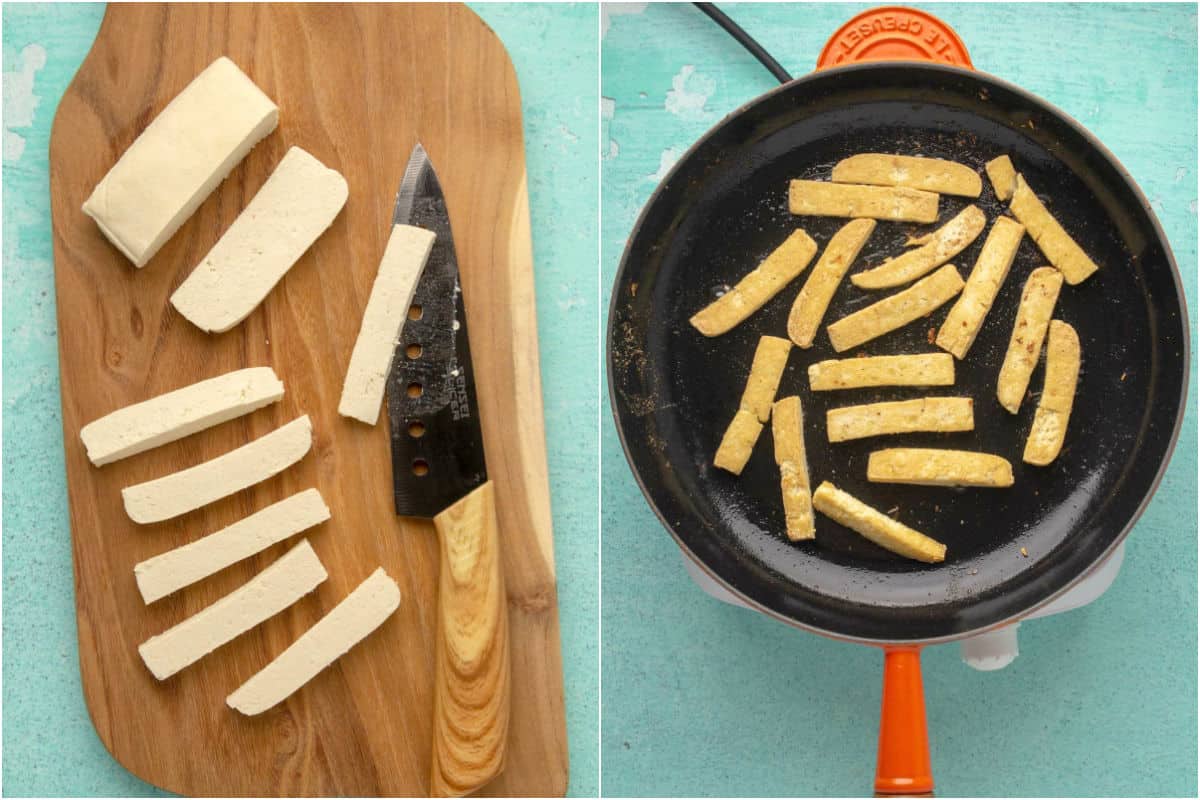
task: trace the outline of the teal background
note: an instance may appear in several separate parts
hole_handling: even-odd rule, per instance
[[[828,641],[709,598],[687,579],[677,548],[655,519],[631,478],[606,408],[602,436],[603,663],[602,788],[605,795],[848,795],[870,793],[875,761],[882,656],[873,648]],[[1179,446],[1160,490],[1129,540],[1124,568],[1111,590],[1092,606],[1021,627],[1021,657],[1000,673],[977,673],[959,662],[957,645],[929,648],[923,657],[933,761],[939,796],[1197,795],[1196,372],[1193,360],[1189,407]],[[1185,280],[1192,320],[1196,320],[1197,6],[1032,4],[927,5],[962,36],[978,69],[1001,76],[1056,104],[1093,131],[1133,173],[1166,230]],[[606,8],[602,49],[602,284],[606,303],[627,234],[667,165],[730,110],[774,87],[773,78],[731,39],[689,5],[635,5]],[[827,38],[864,5],[723,4],[723,8],[796,75],[811,71]]]
[[[5,140],[3,172],[3,439],[3,790],[5,795],[145,795],[159,792],[132,776],[109,756],[91,727],[80,689],[61,425],[49,207],[47,153],[49,131],[58,102],[93,41],[105,8],[101,5],[3,5]],[[518,71],[523,101],[538,303],[539,337],[554,520],[573,795],[596,795],[598,783],[598,625],[595,457],[597,450],[597,214],[597,7],[590,5],[501,4],[473,6],[504,42]],[[20,87],[23,64],[38,64],[30,44],[45,50],[45,65],[34,74],[33,93],[38,98],[32,121],[23,120]]]

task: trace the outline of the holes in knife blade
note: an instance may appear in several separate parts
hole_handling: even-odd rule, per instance
[[[422,396],[423,392],[423,385],[418,382],[411,382],[407,388],[407,396],[411,398],[417,398]]]
[[[429,473],[429,463],[423,459],[417,459],[413,461],[412,468],[413,474],[419,477],[423,477]]]
[[[413,438],[421,438],[425,433],[425,425],[419,421],[409,422],[408,429],[409,435]]]
[[[411,320],[420,320],[423,315],[423,309],[421,305],[417,304],[412,304],[408,312],[408,318]]]
[[[414,360],[420,357],[423,351],[422,345],[415,343],[407,345],[405,352],[408,359]]]

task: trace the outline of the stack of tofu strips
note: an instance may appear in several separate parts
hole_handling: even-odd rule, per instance
[[[198,75],[146,128],[98,184],[82,208],[137,269],[145,266],[257,143],[277,128],[280,110],[229,58],[221,57]],[[350,195],[346,179],[299,147],[291,147],[253,198],[169,299],[172,307],[197,327],[212,334],[228,331],[255,312],[291,268],[334,222]],[[115,411],[84,426],[79,434],[95,467],[160,447],[280,401],[285,386],[270,366],[254,366],[209,378]],[[143,660],[155,677],[164,680],[302,599],[327,578],[326,570],[307,538],[239,588],[138,647]],[[132,520],[144,526],[169,520],[263,482],[301,460],[313,446],[313,424],[306,414],[261,437],[209,461],[122,490],[125,509]],[[429,231],[397,224],[391,231],[351,355],[339,412],[370,425],[376,424],[397,337],[435,236]],[[228,706],[250,716],[280,703],[378,627],[400,606],[399,585],[380,567],[283,652],[228,696]],[[316,487],[267,506],[233,524],[133,566],[133,577],[146,604],[155,602],[330,519],[331,513]]]
[[[837,391],[886,386],[953,386],[956,359],[965,360],[1009,272],[1023,237],[1028,234],[1051,265],[1033,270],[1026,281],[1005,357],[998,371],[996,399],[1007,412],[1017,415],[1045,343],[1045,383],[1025,445],[1023,461],[1038,466],[1050,465],[1062,449],[1080,372],[1080,341],[1072,325],[1052,318],[1063,282],[1074,285],[1085,280],[1099,268],[1042,204],[1006,155],[984,166],[998,200],[1008,203],[1009,215],[995,217],[967,281],[949,261],[968,247],[988,226],[981,208],[971,204],[936,230],[908,241],[908,249],[881,264],[849,276],[851,284],[867,291],[907,287],[827,325],[830,344],[843,353],[901,328],[957,298],[931,343],[945,351],[822,361],[808,365],[809,391]],[[852,218],[830,238],[795,298],[787,323],[787,337],[761,336],[739,405],[715,453],[714,466],[740,475],[766,423],[771,423],[788,538],[793,541],[815,539],[814,509],[898,555],[931,563],[944,561],[947,546],[864,503],[826,481],[812,492],[803,436],[803,412],[798,394],[775,400],[792,347],[810,349],[835,292],[880,221],[930,224],[937,221],[941,193],[978,199],[983,189],[981,175],[965,165],[935,158],[861,153],[836,163],[829,181],[791,180],[788,199],[791,214]],[[974,431],[974,400],[964,396],[929,396],[903,401],[874,403],[830,409],[826,416],[827,439],[833,443],[883,435]],[[867,469],[868,481],[919,485],[1005,488],[1014,485],[1012,463],[998,454],[949,449],[893,448],[872,452]],[[820,247],[803,229],[796,229],[763,262],[689,320],[699,333],[711,337],[725,334],[753,314],[807,269]]]

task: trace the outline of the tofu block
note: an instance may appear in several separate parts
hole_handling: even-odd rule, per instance
[[[776,463],[780,470],[782,500],[785,513],[786,531],[789,540],[797,541],[815,538],[815,525],[812,506],[810,481],[803,435],[803,414],[799,396],[789,396],[776,402],[773,407],[771,418]]]
[[[889,517],[826,481],[819,486],[813,496],[814,508],[842,525],[853,530],[878,545],[896,554],[927,563],[938,563],[944,561],[946,550],[945,545]]]
[[[948,261],[970,245],[984,229],[986,222],[985,214],[977,207],[971,204],[941,228],[927,235],[910,240],[910,244],[919,246],[874,268],[851,275],[851,282],[859,288],[870,289],[890,288],[909,283]]]
[[[1040,357],[1043,343],[1063,281],[1062,274],[1049,266],[1033,270],[1025,284],[1010,340],[999,374],[997,386],[997,397],[1003,407],[1012,414],[1017,414],[1026,393],[1029,381]]]
[[[839,442],[875,436],[920,432],[960,432],[974,430],[973,401],[970,397],[925,397],[910,400],[864,404],[827,410],[827,435],[830,442]]]
[[[962,293],[952,307],[937,334],[936,344],[960,360],[964,358],[975,340],[986,316],[990,310],[1000,289],[1007,277],[1025,231],[1023,226],[1010,218],[1002,216],[995,220]]]
[[[832,180],[837,183],[851,183],[903,187],[937,193],[977,198],[982,191],[982,181],[977,172],[969,167],[952,161],[933,158],[883,154],[859,154],[840,161],[833,167]]]
[[[888,356],[860,357],[818,362],[807,367],[811,391],[827,391],[886,386],[944,386],[953,385],[955,378],[954,360],[947,353],[929,353]]]
[[[260,140],[277,127],[279,109],[230,59],[219,57],[175,97],[136,139],[94,189],[81,210],[94,219],[106,237],[138,268],[143,267]]]
[[[871,452],[868,464],[868,481],[875,482],[936,486],[1005,488],[1013,485],[1014,479],[1011,463],[1001,456],[973,451],[921,448],[894,448]]]
[[[820,324],[839,285],[849,268],[876,227],[876,221],[869,219],[856,219],[847,223],[834,234],[804,283],[792,306],[788,321],[788,334],[792,341],[803,349],[811,347]]]
[[[227,697],[227,706],[249,716],[259,714],[279,704],[373,632],[399,607],[401,599],[399,585],[380,567],[281,654]]]
[[[714,458],[714,466],[740,475],[766,422],[770,417],[772,407],[791,347],[790,340],[764,335],[759,340],[744,390],[739,402],[739,407],[725,433]]]
[[[79,432],[90,461],[96,466],[101,466],[171,442],[249,413],[281,399],[285,388],[271,367],[254,367],[234,371],[189,385],[114,411],[84,426]]]
[[[209,252],[171,296],[170,302],[184,317],[206,332],[224,332],[238,324],[255,309],[295,263],[333,222],[347,200],[348,185],[342,176],[299,147],[291,147],[255,196]]]
[[[165,680],[206,655],[287,608],[309,593],[328,577],[326,571],[307,540],[303,540],[290,551],[245,584],[201,611],[162,633],[149,639],[139,646],[138,650],[146,665],[158,680]]]
[[[1018,172],[1009,211],[1025,226],[1028,233],[1051,264],[1061,271],[1068,284],[1075,285],[1081,283],[1099,269],[1097,265],[1049,212],[1029,187],[1022,176]]]
[[[134,569],[135,578],[144,602],[149,604],[262,551],[275,544],[329,519],[330,513],[319,492],[314,488],[293,495],[258,511],[221,530],[137,564]]]
[[[985,165],[985,169],[992,185],[996,196],[1001,202],[1007,202],[1012,196],[1016,181],[1016,171],[1008,155],[1002,155],[990,161]]]
[[[705,336],[714,337],[727,332],[758,310],[804,270],[817,251],[817,245],[803,229],[797,229],[757,267],[745,276],[730,290],[691,317],[690,323]]]
[[[828,332],[831,343],[837,352],[843,352],[897,329],[931,313],[957,295],[962,289],[964,284],[955,266],[948,264],[909,287],[828,325]]]
[[[144,524],[166,520],[196,509],[272,477],[298,461],[310,450],[312,442],[312,425],[309,416],[305,415],[249,443],[211,460],[157,479],[125,488],[122,495],[127,514],[136,522]]]
[[[390,235],[364,312],[359,331],[351,356],[338,409],[338,413],[373,426],[377,422],[394,354],[415,289],[430,254],[435,238],[434,232],[408,225],[394,225]]]
[[[1050,321],[1044,387],[1023,455],[1024,462],[1038,466],[1046,466],[1056,459],[1063,445],[1076,392],[1081,363],[1081,348],[1077,332],[1069,324],[1056,320]]]
[[[789,188],[789,211],[795,215],[827,216],[931,223],[937,219],[939,194],[899,187],[885,187],[804,180],[791,180]]]

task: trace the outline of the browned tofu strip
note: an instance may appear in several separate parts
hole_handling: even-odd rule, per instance
[[[755,269],[743,277],[732,289],[691,317],[690,323],[705,336],[713,337],[727,332],[759,309],[805,269],[817,250],[817,245],[803,230],[797,229]]]
[[[1016,414],[1024,398],[1032,374],[1040,357],[1043,343],[1063,281],[1063,274],[1050,267],[1041,267],[1032,272],[1025,285],[1007,351],[998,377],[997,397],[1002,406],[1011,413]]]
[[[761,433],[764,426],[753,413],[739,408],[724,434],[714,458],[715,466],[737,475],[743,470]]]
[[[1078,335],[1071,325],[1054,319],[1049,326],[1044,388],[1023,455],[1023,460],[1031,465],[1044,466],[1050,464],[1058,455],[1063,445],[1076,391],[1081,362],[1081,349]]]
[[[942,386],[953,385],[955,378],[954,358],[944,353],[928,353],[888,356],[858,357],[818,362],[807,367],[811,391],[825,391],[886,386]]]
[[[814,508],[840,524],[855,531],[876,544],[894,553],[923,562],[936,563],[944,561],[946,550],[945,545],[889,517],[826,481],[819,486],[813,496]]]
[[[955,432],[970,431],[974,429],[973,402],[970,397],[924,397],[911,400],[865,404],[827,410],[827,436],[831,443],[853,440],[875,436],[919,432]]]
[[[839,183],[853,183],[904,187],[938,193],[977,198],[982,190],[982,181],[977,172],[967,166],[947,160],[932,158],[884,154],[859,154],[838,162],[832,172],[832,181]]]
[[[995,220],[962,293],[948,314],[937,335],[936,344],[959,359],[963,359],[972,345],[1003,283],[1006,279],[1024,234],[1024,227],[1010,218],[1002,216]]]
[[[1029,187],[1022,176],[1018,173],[1009,211],[1025,226],[1026,230],[1050,263],[1060,270],[1068,283],[1074,285],[1081,283],[1098,269],[1097,265],[1049,212]]]
[[[956,268],[949,264],[901,291],[828,325],[828,334],[835,351],[842,352],[876,338],[929,314],[950,300],[962,290],[964,284]]]
[[[815,538],[815,531],[810,482],[803,435],[803,416],[799,396],[789,396],[774,403],[771,418],[776,462],[780,469],[782,498],[785,514],[787,536],[791,542]]]
[[[789,187],[789,209],[792,214],[801,215],[865,218],[926,223],[934,222],[937,218],[939,194],[898,187],[885,187],[804,180],[792,180]]]
[[[832,237],[805,282],[794,302],[789,315],[788,324],[789,337],[797,345],[803,348],[811,347],[819,326],[839,284],[878,223],[871,219],[856,219],[847,223]]]
[[[944,264],[971,244],[985,228],[986,216],[977,206],[970,205],[935,232],[911,240],[910,244],[919,246],[883,263],[877,267],[851,275],[851,282],[856,286],[866,289],[890,288],[908,283],[926,274],[936,267]]]
[[[1008,155],[1002,155],[988,162],[984,165],[996,197],[1003,202],[1008,201],[1012,195],[1016,179],[1016,172]]]
[[[714,465],[739,475],[749,458],[765,422],[769,419],[773,402],[792,346],[790,340],[769,336],[760,338],[739,404],[739,408],[724,435],[714,458]]]
[[[936,486],[1005,488],[1013,485],[1014,480],[1011,462],[1000,456],[982,452],[929,448],[894,448],[871,452],[868,464],[868,481],[875,482]]]

